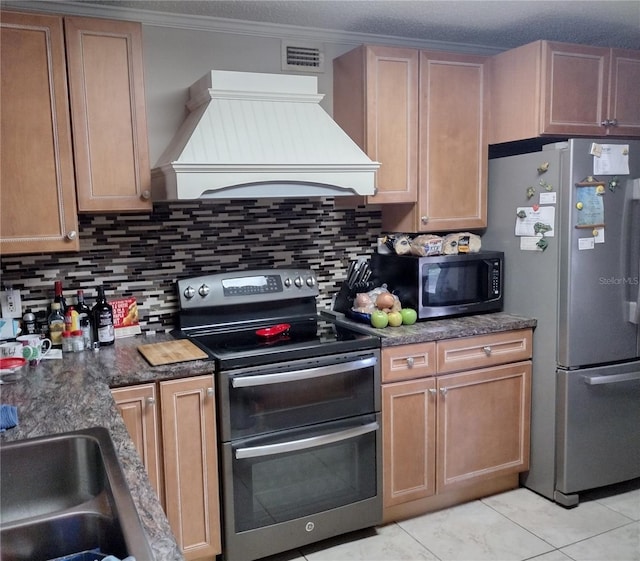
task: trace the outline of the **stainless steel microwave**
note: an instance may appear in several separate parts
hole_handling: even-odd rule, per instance
[[[483,251],[477,253],[431,256],[427,257],[374,254],[370,260],[373,278],[379,285],[386,283],[389,290],[398,296],[403,307],[410,307],[416,309],[419,320],[502,311],[503,307],[503,274],[504,256],[502,252]]]

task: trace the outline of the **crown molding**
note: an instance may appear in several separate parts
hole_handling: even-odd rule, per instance
[[[304,28],[290,25],[265,23],[204,16],[197,16],[101,5],[88,2],[76,2],[37,0],[3,0],[0,7],[18,10],[31,11],[137,21],[146,26],[161,27],[186,30],[256,36],[303,41],[313,41],[346,45],[379,44],[403,47],[449,51],[490,56],[505,49],[485,45],[423,40],[393,36],[335,31],[317,28]]]

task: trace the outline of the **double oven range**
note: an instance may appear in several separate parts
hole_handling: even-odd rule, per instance
[[[199,276],[181,280],[177,284],[180,310],[178,336],[188,338],[208,353],[215,363],[223,513],[223,558],[229,561],[249,561],[382,522],[382,500],[379,338],[338,326],[317,314],[318,283],[312,270],[304,269],[267,269]]]

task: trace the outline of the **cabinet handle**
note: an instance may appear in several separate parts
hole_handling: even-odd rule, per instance
[[[146,399],[147,406],[148,405],[152,406],[156,404],[156,400],[155,397],[150,397]]]
[[[214,388],[212,387],[208,387],[206,391],[207,396],[212,397],[214,396]]]
[[[618,124],[617,119],[606,119],[601,122],[601,126],[607,127],[612,126],[617,126]]]
[[[487,357],[491,356],[492,350],[490,346],[484,346],[483,349],[484,352]]]
[[[413,357],[408,357],[406,360],[408,369],[409,368],[413,368],[415,362]]]
[[[67,240],[74,240],[77,236],[77,231],[73,230],[67,232],[66,237]]]
[[[440,388],[440,392],[442,396],[445,396],[447,394],[448,390],[446,387],[442,387],[444,388]]]
[[[142,199],[147,200],[148,200],[151,198],[151,194],[150,190],[144,190],[141,195]]]
[[[421,221],[423,224],[427,224],[429,219],[428,216],[423,216],[421,217]]]
[[[429,394],[434,395],[437,393],[437,390],[432,388],[428,390]]]

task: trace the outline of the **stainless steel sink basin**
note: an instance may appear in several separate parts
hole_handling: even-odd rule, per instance
[[[86,430],[2,444],[0,451],[0,561],[45,561],[85,551],[96,550],[122,559],[130,555],[141,561],[153,558],[116,455],[113,443],[107,430],[99,426]]]

